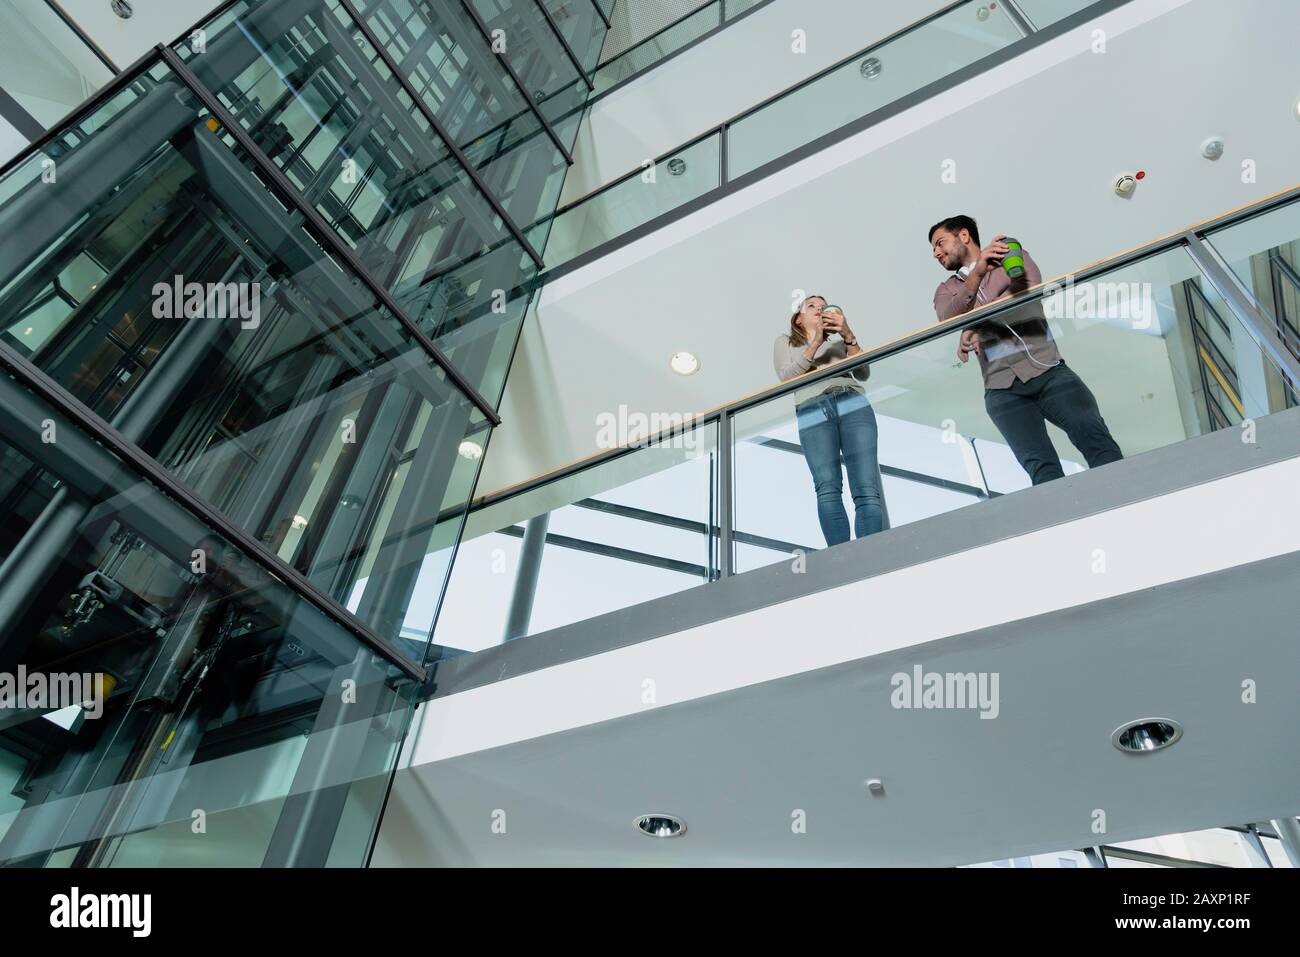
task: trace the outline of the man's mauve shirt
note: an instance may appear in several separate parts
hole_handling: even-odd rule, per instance
[[[1006,389],[1017,379],[1025,381],[1042,374],[1061,360],[1039,301],[1020,309],[1014,310],[1001,320],[993,320],[973,326],[980,336],[979,359],[986,389]],[[974,294],[967,287],[965,281],[968,270],[964,267],[937,287],[934,298],[935,313],[942,322],[996,300],[1010,291],[1011,281],[1000,264],[988,270]],[[1024,259],[1025,277],[1030,287],[1042,282],[1041,272],[1027,251],[1023,249],[1019,252]]]

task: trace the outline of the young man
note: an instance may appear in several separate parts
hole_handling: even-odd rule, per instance
[[[1010,314],[961,331],[957,356],[964,364],[972,351],[978,355],[983,375],[986,410],[1035,486],[1065,474],[1044,423],[1049,421],[1061,428],[1084,456],[1090,468],[1122,459],[1122,453],[1110,434],[1091,391],[1061,358],[1038,301]],[[928,236],[935,260],[953,275],[937,287],[933,304],[940,322],[1041,283],[1041,273],[1028,252],[1022,249],[1024,275],[1013,281],[1000,264],[1010,250],[1001,234],[987,247],[980,248],[977,223],[967,215],[947,218],[931,228]]]

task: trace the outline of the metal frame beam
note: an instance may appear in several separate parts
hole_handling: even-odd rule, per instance
[[[501,422],[497,413],[414,321],[388,290],[378,283],[351,250],[257,145],[239,123],[198,79],[183,61],[169,48],[158,45],[157,50],[166,64],[236,141],[256,167],[284,194],[283,198],[303,217],[305,222],[328,251],[346,264],[367,289],[398,321],[459,389],[494,426]]]
[[[6,344],[0,341],[0,367],[4,367],[42,402],[69,420],[209,528],[235,545],[252,561],[283,582],[288,589],[416,681],[423,681],[426,676],[424,668],[413,663],[361,621],[349,613],[266,547],[189,489],[137,446],[65,390],[45,373]]]
[[[560,30],[557,24],[542,0],[534,0],[536,7],[548,24],[551,30],[578,74],[590,92],[594,91],[594,85],[593,80],[582,65],[576,54]]]
[[[411,83],[407,76],[350,0],[339,0],[340,4],[352,19],[366,40],[371,45],[417,108],[432,127],[518,243],[522,246],[540,270],[544,265],[542,257],[534,248],[517,225],[482,179],[475,168]]]
[[[474,22],[492,54],[504,68],[537,120],[565,159],[567,165],[571,166],[575,163],[571,152],[564,144],[553,127],[541,112],[537,102],[527,89],[516,71],[503,53],[496,53],[492,48],[492,41],[490,31],[469,0],[460,0],[462,7]]]

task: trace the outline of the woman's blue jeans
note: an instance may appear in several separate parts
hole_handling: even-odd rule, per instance
[[[796,410],[801,445],[814,482],[819,521],[828,547],[849,541],[849,524],[842,497],[842,458],[855,508],[854,535],[859,538],[880,531],[884,525],[877,452],[878,429],[874,412],[866,397],[855,391],[847,390],[818,396],[800,403]]]

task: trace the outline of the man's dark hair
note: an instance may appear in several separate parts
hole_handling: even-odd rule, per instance
[[[940,229],[944,229],[956,235],[962,229],[966,229],[977,247],[980,243],[977,224],[973,218],[965,215],[957,215],[943,220],[931,227],[928,234],[928,240],[933,246],[933,235]]]

